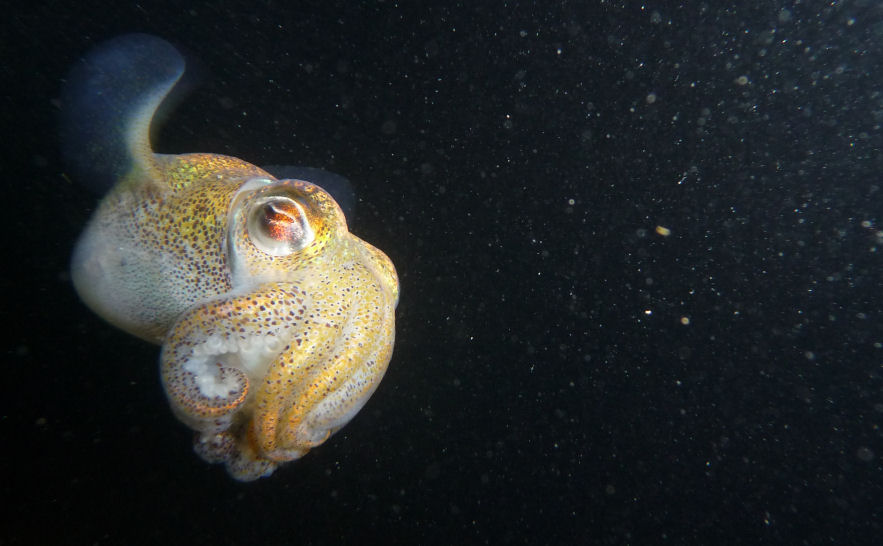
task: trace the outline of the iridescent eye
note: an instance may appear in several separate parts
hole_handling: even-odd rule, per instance
[[[285,256],[304,248],[313,241],[314,235],[303,207],[295,200],[280,196],[273,196],[261,200],[254,204],[249,214],[247,228],[251,239],[256,247],[266,253],[275,256]]]

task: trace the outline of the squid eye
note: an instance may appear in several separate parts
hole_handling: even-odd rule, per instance
[[[314,233],[310,225],[303,207],[296,201],[286,197],[275,196],[256,202],[249,214],[247,227],[250,238],[256,247],[266,253],[275,256],[285,256],[304,248],[314,240]]]

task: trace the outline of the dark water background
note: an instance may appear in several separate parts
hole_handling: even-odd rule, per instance
[[[883,297],[881,275],[883,252],[883,8],[875,1],[719,3],[543,2],[252,2],[115,4],[89,1],[8,7],[1,27],[4,242],[2,283],[5,350],[0,433],[3,467],[0,544],[721,544],[874,544],[880,535],[883,498]],[[396,348],[387,376],[362,413],[322,447],[258,483],[240,484],[191,453],[190,432],[170,414],[157,374],[158,350],[104,324],[76,300],[66,273],[70,250],[96,199],[68,179],[56,142],[57,97],[67,70],[92,44],[136,30],[160,35],[199,61],[202,83],[156,136],[160,152],[222,152],[259,164],[312,164],[353,180],[359,199],[351,230],[388,253],[402,277]]]

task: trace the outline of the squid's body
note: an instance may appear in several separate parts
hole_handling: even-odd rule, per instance
[[[161,345],[161,378],[175,415],[196,432],[195,451],[209,462],[223,462],[232,476],[243,481],[269,475],[281,463],[299,458],[351,420],[379,385],[392,354],[398,282],[394,266],[384,253],[348,232],[344,214],[329,192],[305,179],[277,179],[258,167],[232,157],[210,154],[161,155],[153,152],[148,138],[152,118],[184,71],[184,60],[170,44],[156,37],[137,34],[120,37],[99,46],[75,68],[65,90],[64,149],[75,170],[96,188],[109,188],[77,244],[72,261],[72,280],[83,301],[107,321],[132,334]]]

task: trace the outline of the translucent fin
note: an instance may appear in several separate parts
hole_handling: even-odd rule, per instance
[[[332,196],[341,208],[347,218],[351,220],[355,210],[356,198],[352,183],[345,177],[319,168],[298,166],[280,165],[270,165],[261,167],[278,179],[297,179],[310,182],[321,187]]]
[[[68,165],[78,180],[95,192],[104,193],[136,166],[149,172],[153,167],[150,139],[150,125],[158,108],[185,71],[184,57],[170,44],[159,38],[145,34],[127,34],[99,44],[74,66],[62,91],[61,136],[62,150]]]

